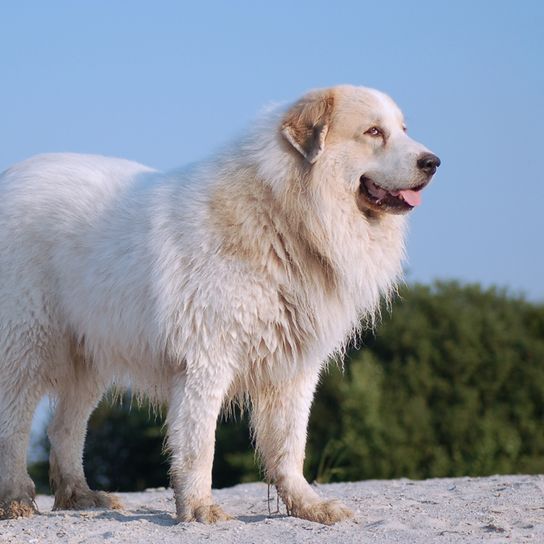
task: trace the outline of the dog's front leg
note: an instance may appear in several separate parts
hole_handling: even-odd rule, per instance
[[[215,362],[210,364],[201,364],[193,368],[188,368],[187,372],[176,378],[172,384],[167,418],[168,428],[168,448],[171,454],[171,477],[174,490],[178,522],[195,521],[210,523],[232,519],[218,505],[214,504],[211,491],[212,466],[213,462],[216,424],[223,400],[230,383],[230,375]]]
[[[303,465],[305,453],[306,436],[309,413],[318,376],[317,370],[315,373],[301,373],[294,379],[288,382],[273,385],[259,389],[253,396],[252,424],[254,428],[257,448],[261,456],[268,479],[276,485],[278,492],[291,515],[326,524],[331,524],[352,517],[352,512],[339,501],[323,500],[306,481],[303,475]]]

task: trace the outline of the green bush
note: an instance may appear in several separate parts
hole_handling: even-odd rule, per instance
[[[530,303],[503,291],[449,282],[403,288],[390,313],[384,309],[382,322],[374,333],[367,332],[361,340],[362,349],[352,348],[342,371],[333,363],[322,377],[312,412],[307,452],[306,475],[321,482],[400,477],[420,478],[501,473],[544,473],[544,305]],[[126,402],[120,405],[101,404],[91,418],[86,448],[85,467],[91,485],[100,488],[126,490],[167,485],[167,463],[161,452],[164,436],[161,418],[150,418],[148,406],[132,407]],[[222,422],[218,429],[213,485],[220,487],[259,478],[245,418],[238,417],[235,421]]]
[[[493,289],[483,290],[478,286],[461,286],[456,283],[438,283],[431,287],[417,286],[403,289],[390,317],[386,316],[374,335],[364,337],[365,349],[351,351],[343,378],[336,368],[324,379],[310,427],[309,474],[321,481],[333,481],[399,477],[422,478],[442,476],[481,475],[496,473],[542,473],[544,467],[544,306],[532,304]]]

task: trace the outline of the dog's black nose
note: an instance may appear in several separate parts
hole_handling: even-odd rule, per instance
[[[439,158],[435,155],[431,153],[423,153],[417,160],[417,165],[419,169],[420,169],[429,175],[433,175],[438,167],[440,166],[441,162]]]

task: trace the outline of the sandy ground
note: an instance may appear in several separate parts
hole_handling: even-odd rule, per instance
[[[317,488],[320,494],[341,499],[355,511],[355,520],[327,526],[285,516],[285,508],[280,505],[280,513],[269,514],[267,500],[267,486],[261,483],[240,485],[232,488],[213,491],[217,501],[237,519],[212,526],[195,523],[176,524],[173,517],[174,504],[171,490],[150,490],[140,493],[120,493],[125,509],[118,511],[51,512],[52,497],[39,495],[37,501],[41,514],[29,519],[0,521],[0,542],[13,544],[84,543],[107,543],[153,544],[214,542],[220,544],[275,544],[332,542],[346,544],[374,543],[445,543],[472,542],[503,543],[544,542],[544,476],[497,476],[485,478],[436,479],[423,481],[397,480],[324,485]],[[275,491],[271,491],[271,510],[276,508]]]

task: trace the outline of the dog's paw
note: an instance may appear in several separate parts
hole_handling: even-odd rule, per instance
[[[35,502],[29,498],[23,498],[16,500],[0,501],[0,520],[15,519],[25,517],[30,517],[38,512]]]
[[[234,518],[225,512],[221,507],[215,504],[210,504],[208,505],[199,505],[184,512],[177,517],[177,522],[185,522],[196,521],[208,524],[231,520]]]
[[[288,510],[290,515],[311,521],[328,525],[331,525],[338,522],[349,519],[353,517],[353,513],[349,508],[339,501],[335,500],[330,500],[307,504],[302,504],[294,505]]]
[[[96,491],[65,487],[62,491],[58,491],[55,495],[55,500],[53,510],[82,510],[95,508],[112,509],[121,509],[122,505],[117,497],[102,491]]]

